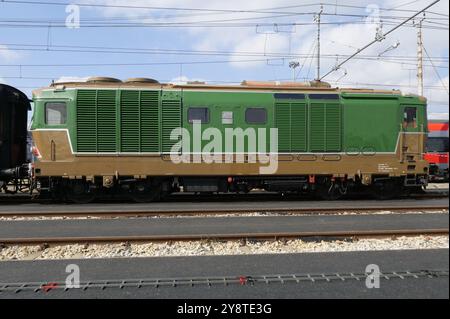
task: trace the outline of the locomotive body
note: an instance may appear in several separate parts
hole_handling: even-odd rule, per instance
[[[107,79],[94,79],[83,83],[60,83],[34,92],[35,111],[32,132],[37,154],[34,171],[35,178],[54,196],[67,198],[76,201],[89,201],[101,194],[112,193],[128,194],[137,201],[152,200],[181,189],[190,192],[246,192],[255,188],[279,192],[316,193],[325,198],[337,198],[351,190],[368,189],[380,197],[390,197],[427,184],[428,164],[423,158],[425,138],[427,131],[426,100],[422,97],[403,95],[398,91],[381,91],[357,89],[334,89],[324,83],[286,84],[247,82],[234,86],[211,86],[206,84],[170,85],[139,79],[126,82]]]

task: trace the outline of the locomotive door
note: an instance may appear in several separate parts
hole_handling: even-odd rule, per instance
[[[423,127],[419,127],[418,123],[421,122],[418,118],[418,113],[417,106],[411,105],[402,105],[401,107],[403,114],[402,118],[401,131],[401,147],[402,161],[414,161],[416,156],[420,156],[423,152],[421,140],[423,138],[421,132],[423,132]]]

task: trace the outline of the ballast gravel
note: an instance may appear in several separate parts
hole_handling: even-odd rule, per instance
[[[142,218],[152,219],[167,218],[201,218],[206,217],[210,218],[215,217],[256,217],[279,216],[311,216],[328,215],[326,216],[335,215],[378,215],[401,214],[422,214],[445,213],[449,213],[448,209],[438,209],[434,210],[415,210],[400,212],[386,210],[374,211],[351,211],[353,210],[338,212],[325,212],[327,213],[320,212],[259,212],[237,213],[210,213],[204,212],[180,214],[158,214],[146,216],[142,216],[139,214],[134,215],[113,217],[105,215],[105,217],[99,216],[70,216],[70,213],[66,216],[38,216],[26,217],[20,216],[0,217],[0,221],[33,221],[56,220],[72,220],[105,219]]]
[[[256,241],[252,240],[242,241],[189,241],[167,242],[131,243],[97,244],[49,245],[8,245],[0,246],[0,260],[34,260],[63,259],[106,258],[128,257],[191,256],[264,254],[283,253],[330,252],[357,251],[393,250],[414,249],[430,249],[449,248],[449,236],[419,236],[411,237],[401,236],[403,237],[337,240],[325,241],[302,240]]]

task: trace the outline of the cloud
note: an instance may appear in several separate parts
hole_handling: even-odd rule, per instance
[[[56,80],[55,79],[55,83],[73,82],[86,82],[89,77],[85,77],[69,76],[63,76]]]
[[[102,15],[110,17],[122,17],[133,21],[152,22],[200,22],[219,20],[223,23],[265,23],[265,27],[250,27],[246,28],[224,27],[220,28],[208,27],[190,27],[188,23],[182,30],[184,37],[189,46],[184,45],[183,49],[223,52],[233,52],[230,56],[225,55],[230,62],[230,66],[239,71],[247,70],[251,72],[264,69],[271,63],[266,61],[278,53],[286,55],[301,54],[298,58],[286,57],[282,64],[263,74],[273,73],[282,74],[284,78],[291,77],[287,61],[298,60],[303,67],[300,71],[299,79],[306,78],[310,80],[315,75],[314,45],[316,38],[316,27],[313,23],[313,15],[303,13],[313,13],[318,11],[319,5],[309,6],[300,3],[296,0],[250,0],[246,1],[232,0],[225,1],[211,0],[200,4],[194,0],[157,0],[144,5],[142,1],[131,0],[126,2],[117,0],[101,0],[94,3],[117,5],[191,8],[249,10],[272,8],[266,11],[301,13],[283,18],[254,19],[258,17],[276,15],[272,12],[265,14],[250,12],[208,12],[146,9],[96,8]],[[386,52],[381,60],[368,60],[354,59],[345,64],[341,70],[332,73],[324,80],[332,82],[339,80],[338,86],[371,87],[370,83],[383,85],[387,88],[400,88],[406,92],[417,93],[415,62],[416,64],[417,40],[416,29],[411,27],[403,27],[394,32],[383,41],[375,44],[359,55],[376,57],[399,40],[400,44],[397,49]],[[364,22],[365,18],[336,17],[324,15],[321,33],[321,75],[325,74],[343,59],[337,55],[348,55],[375,39],[377,25],[373,24],[349,23],[336,25],[326,23],[347,21]],[[448,31],[424,29],[424,44],[431,57],[448,57],[449,40]],[[382,0],[376,2],[380,7],[419,10],[425,6],[423,1],[412,2],[405,5],[405,0]],[[369,12],[360,8],[336,7],[331,4],[325,4],[324,13],[368,14]],[[448,101],[448,96],[444,90],[429,89],[425,91],[429,100]],[[414,12],[388,11],[381,11],[381,15],[398,16],[395,22],[399,23]],[[436,86],[436,78],[431,67],[425,67],[425,86]],[[299,24],[289,32],[274,32],[279,22],[294,22]],[[449,1],[442,1],[430,10],[441,13],[449,13]],[[403,63],[385,60],[390,56],[406,56],[411,58]],[[383,33],[394,27],[386,21],[383,27]],[[361,1],[350,1],[346,4],[361,6]],[[152,46],[168,47],[166,43],[156,43]],[[440,69],[444,76],[448,77],[448,69]],[[439,16],[428,14],[429,21]],[[149,29],[149,32],[165,32],[158,29]],[[259,61],[238,62],[243,60],[263,60]],[[437,64],[448,66],[448,62]],[[439,23],[447,23],[447,19]],[[182,82],[187,79],[177,79]],[[374,88],[384,88],[379,85]]]
[[[179,85],[186,84],[189,82],[207,82],[203,79],[195,78],[190,78],[186,76],[181,76],[174,78],[171,80],[170,81],[171,84],[175,84]]]
[[[1,45],[0,43],[0,61],[3,62],[12,62],[18,60],[22,57],[22,54],[9,48],[5,45]]]

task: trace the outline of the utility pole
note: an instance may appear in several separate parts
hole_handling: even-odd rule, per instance
[[[422,24],[425,18],[425,13],[424,16],[417,24],[416,22],[417,32],[417,47],[418,45],[417,52],[417,76],[418,94],[419,96],[423,96],[424,92],[423,91],[424,87],[423,80],[423,41]]]
[[[320,41],[321,21],[321,16],[323,12],[323,5],[321,5],[321,9],[319,13],[315,16],[315,20],[317,23],[317,66],[316,81],[320,81],[321,80],[320,73],[320,64],[321,54]]]

